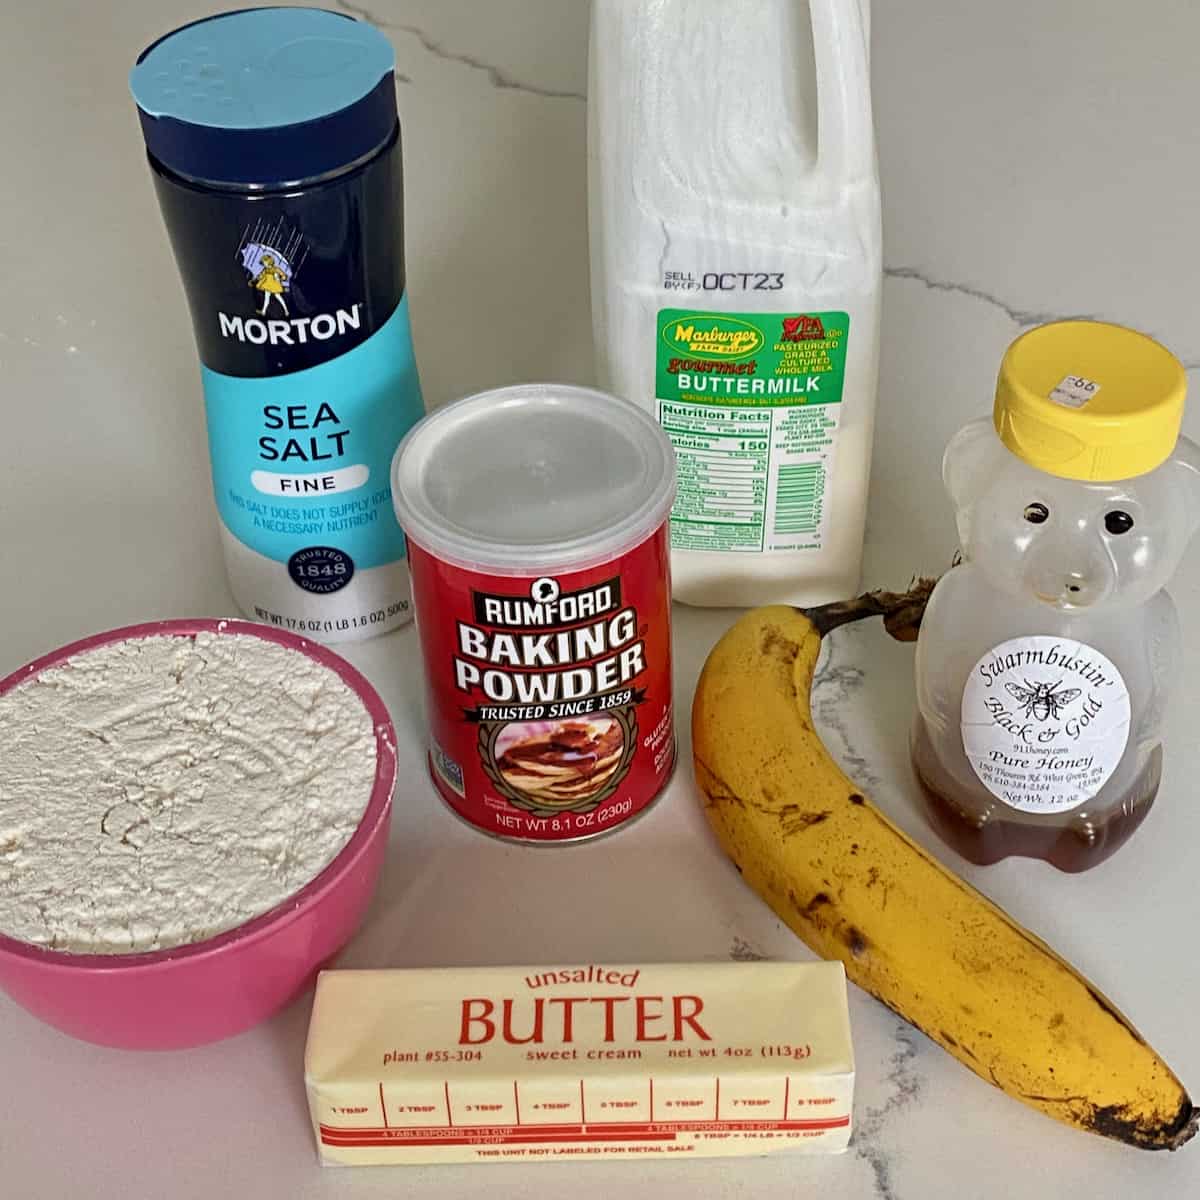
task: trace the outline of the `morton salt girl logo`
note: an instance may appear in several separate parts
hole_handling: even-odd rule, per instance
[[[753,354],[763,347],[765,338],[761,330],[749,322],[735,318],[716,316],[712,314],[699,314],[671,320],[662,331],[663,340],[673,352],[706,358],[739,359]]]
[[[273,224],[259,221],[245,229],[235,254],[254,298],[255,317],[218,312],[221,336],[257,345],[304,345],[314,341],[326,341],[361,327],[361,303],[314,315],[298,315],[293,311],[292,294],[293,283],[308,254],[308,248],[301,234],[280,219]]]

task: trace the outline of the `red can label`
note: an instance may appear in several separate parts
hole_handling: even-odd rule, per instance
[[[626,555],[585,570],[546,576],[493,575],[448,564],[409,541],[414,602],[425,667],[432,776],[444,798],[466,821],[492,834],[527,841],[565,841],[607,833],[643,811],[663,789],[675,762],[671,683],[669,552],[666,525]]]

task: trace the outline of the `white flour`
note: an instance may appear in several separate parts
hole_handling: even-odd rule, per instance
[[[0,932],[24,941],[73,952],[114,953],[159,949],[202,940],[262,914],[311,881],[348,842],[367,805],[377,768],[373,722],[361,701],[331,669],[280,645],[247,635],[203,633],[194,637],[158,636],[128,640],[81,653],[0,696]]]

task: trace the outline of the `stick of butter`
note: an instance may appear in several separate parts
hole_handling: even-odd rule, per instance
[[[752,962],[724,964],[329,971],[319,976],[306,1051],[306,1085],[321,1161],[342,1164],[401,1164],[683,1154],[694,1156],[761,1154],[785,1150],[841,1152],[849,1141],[854,1074],[844,971],[839,962],[789,963]]]

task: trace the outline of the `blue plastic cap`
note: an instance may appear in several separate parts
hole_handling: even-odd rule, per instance
[[[347,15],[316,9],[287,7],[250,9],[218,15],[181,27],[146,48],[131,71],[130,82],[148,151],[164,166],[189,179],[218,184],[270,186],[313,179],[355,163],[387,143],[397,123],[393,47],[380,31]]]

